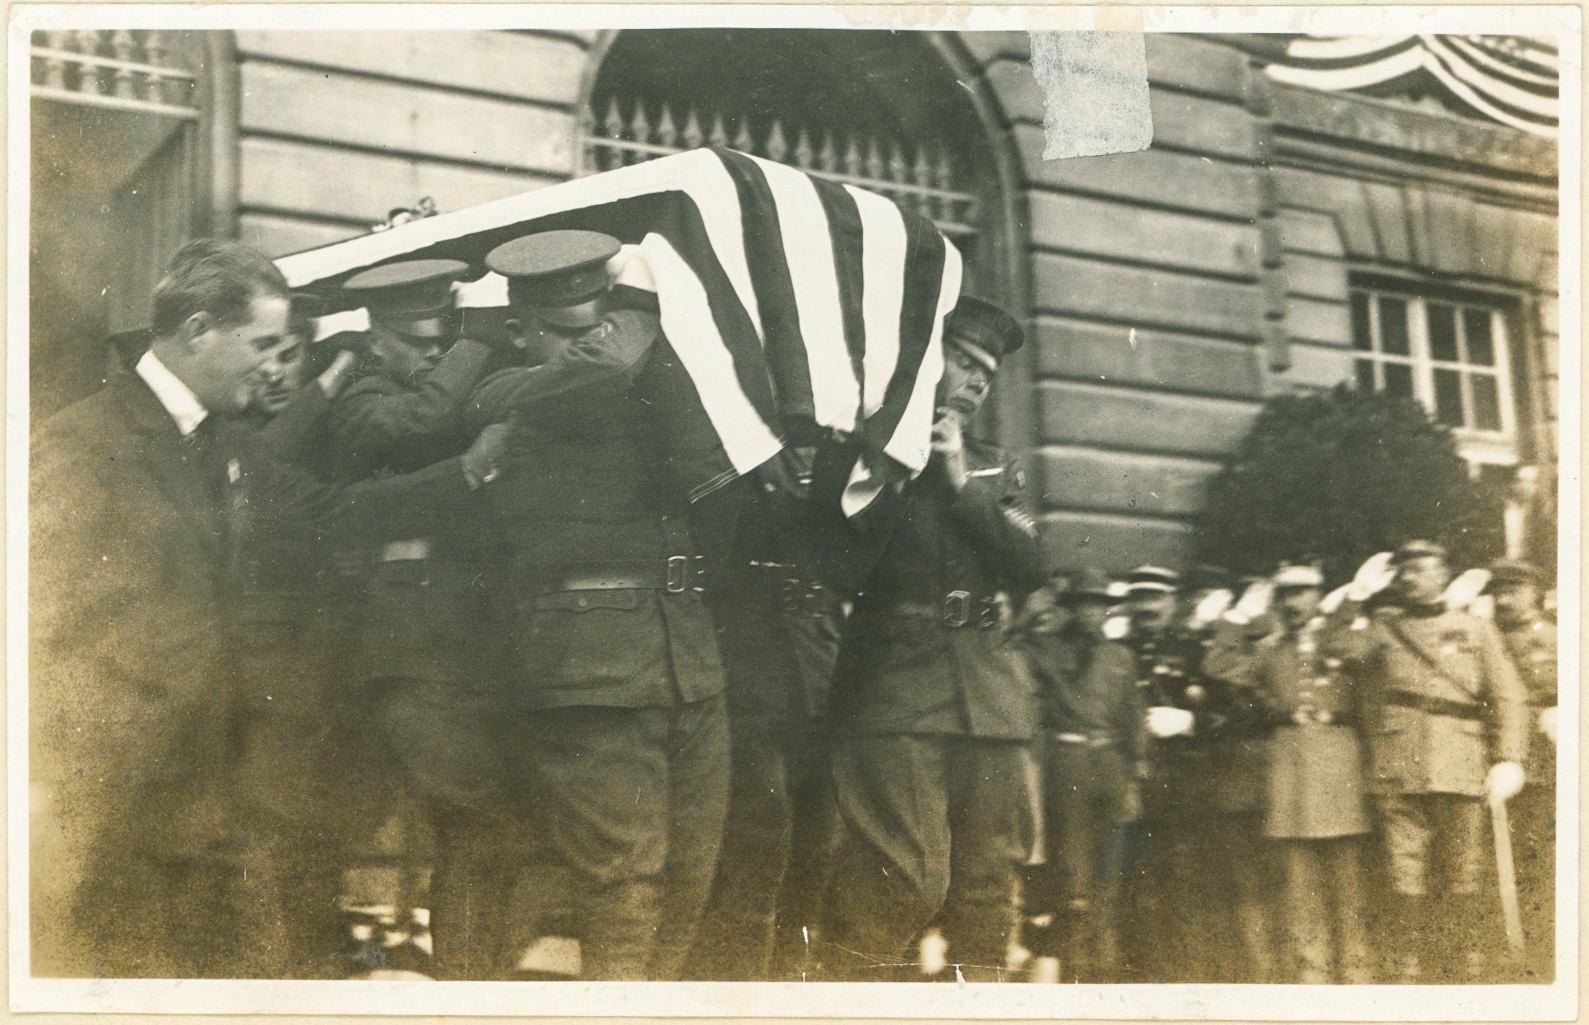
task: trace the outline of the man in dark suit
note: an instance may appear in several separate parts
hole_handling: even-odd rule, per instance
[[[1036,532],[1016,460],[997,448],[963,438],[962,430],[983,403],[1000,360],[1021,345],[1022,330],[1003,309],[964,297],[944,325],[945,361],[929,468],[905,489],[901,517],[859,597],[842,642],[833,693],[834,750],[831,775],[845,832],[833,871],[829,931],[837,973],[854,980],[891,978],[888,966],[911,961],[906,945],[937,919],[948,944],[948,957],[969,978],[996,977],[1014,917],[1015,868],[1029,815],[1022,752],[1037,726],[1033,694],[1001,641],[998,594],[1023,596],[1043,583]]]
[[[288,335],[289,294],[281,274],[266,259],[238,244],[199,239],[181,248],[153,295],[153,343],[131,372],[114,374],[101,391],[45,421],[32,439],[30,524],[30,722],[32,970],[36,975],[184,977],[234,975],[240,942],[229,907],[234,846],[223,785],[228,757],[220,592],[227,533],[227,456],[208,441],[218,414],[241,412],[249,400],[251,372],[273,358]]]

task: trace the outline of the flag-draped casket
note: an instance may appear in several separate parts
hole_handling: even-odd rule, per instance
[[[868,509],[887,483],[920,473],[927,461],[936,385],[942,369],[941,324],[959,296],[960,254],[929,221],[880,195],[726,149],[699,149],[575,180],[283,258],[277,262],[295,290],[317,293],[326,304],[320,335],[359,318],[338,286],[353,274],[390,261],[426,258],[458,259],[470,264],[472,279],[458,287],[463,306],[506,305],[506,282],[483,268],[484,255],[501,243],[535,231],[574,228],[602,231],[626,244],[614,265],[619,282],[655,292],[664,333],[694,385],[694,396],[711,428],[674,457],[693,500],[758,467],[787,447],[843,438],[848,453],[834,496],[851,518]]]

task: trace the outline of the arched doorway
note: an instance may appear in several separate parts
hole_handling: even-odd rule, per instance
[[[1023,320],[1027,314],[1022,244],[1014,204],[1013,158],[1004,159],[1009,137],[995,121],[994,105],[952,34],[871,30],[659,29],[607,33],[593,48],[579,107],[578,173],[589,174],[702,145],[723,145],[888,195],[934,220],[965,257],[965,289],[1002,303]],[[983,432],[1019,447],[1024,445],[1029,398],[1017,372],[989,411]]]

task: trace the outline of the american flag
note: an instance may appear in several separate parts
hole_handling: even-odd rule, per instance
[[[321,336],[359,318],[340,297],[340,284],[357,272],[394,260],[444,258],[466,261],[479,277],[458,290],[462,305],[506,305],[506,282],[482,269],[491,248],[530,232],[573,227],[606,232],[626,244],[613,266],[620,282],[656,292],[663,331],[692,379],[721,448],[691,455],[696,499],[769,460],[794,439],[838,435],[856,441],[859,453],[840,492],[843,511],[852,518],[870,506],[887,483],[920,473],[929,457],[935,389],[942,370],[942,320],[957,302],[961,281],[961,255],[930,221],[878,194],[822,179],[780,164],[725,149],[699,149],[567,182],[282,258],[276,262],[295,290],[313,292],[327,302]]]
[[[1269,66],[1268,75],[1279,81],[1326,90],[1353,90],[1406,85],[1421,79],[1434,84],[1472,110],[1491,119],[1541,136],[1556,137],[1559,124],[1560,57],[1556,44],[1546,37],[1455,35],[1412,35],[1396,37],[1299,37],[1289,40],[1285,53]]]

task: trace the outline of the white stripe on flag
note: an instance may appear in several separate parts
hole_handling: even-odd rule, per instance
[[[417,220],[395,228],[283,258],[275,261],[291,287],[298,288],[351,271],[416,252],[431,245],[567,211],[588,208],[657,192],[680,191],[689,195],[699,209],[714,250],[739,299],[760,333],[761,324],[743,243],[743,224],[734,183],[719,157],[708,150],[694,150],[588,177],[580,178],[446,214]]]
[[[317,318],[314,341],[318,342],[343,332],[366,332],[371,329],[367,309],[361,307],[356,309],[344,311]]]
[[[820,426],[852,432],[859,426],[860,392],[845,341],[841,300],[828,217],[810,177],[792,168],[758,159],[777,207],[784,252],[791,279],[811,383],[814,418]]]
[[[1475,66],[1466,56],[1448,45],[1438,37],[1428,37],[1425,43],[1433,54],[1445,57],[1451,64],[1451,72],[1488,97],[1526,112],[1546,118],[1557,117],[1558,104],[1555,99],[1529,92]]]
[[[1424,65],[1433,75],[1459,97],[1483,113],[1497,121],[1541,136],[1553,138],[1558,134],[1556,127],[1524,119],[1499,107],[1488,97],[1477,90],[1448,70],[1432,51],[1423,51]]]
[[[1410,36],[1388,37],[1358,36],[1336,37],[1303,37],[1290,40],[1287,49],[1287,57],[1297,60],[1324,60],[1363,59],[1405,44]]]
[[[1272,64],[1267,67],[1268,75],[1276,81],[1329,91],[1349,90],[1374,85],[1413,71],[1423,65],[1426,55],[1418,46],[1367,63],[1339,68],[1324,69]]]
[[[914,381],[913,391],[904,413],[884,449],[885,453],[905,465],[919,470],[925,467],[930,451],[931,430],[936,406],[936,392],[943,370],[944,361],[942,343],[943,320],[958,303],[962,277],[962,259],[956,247],[945,237],[942,283],[931,338]]]
[[[899,356],[900,340],[899,335],[904,289],[906,236],[900,211],[892,202],[876,194],[845,185],[855,201],[862,228],[862,310],[865,333],[863,406],[863,416],[872,416],[882,405]],[[919,470],[924,464],[908,463]]]
[[[650,234],[639,244],[658,286],[661,326],[687,371],[733,467],[745,474],[776,454],[782,447],[781,442],[759,415],[739,385],[732,358],[715,325],[705,289],[691,269],[662,235]]]
[[[507,278],[493,272],[488,272],[476,281],[458,283],[454,287],[456,305],[461,308],[479,308],[502,307],[509,305]]]

